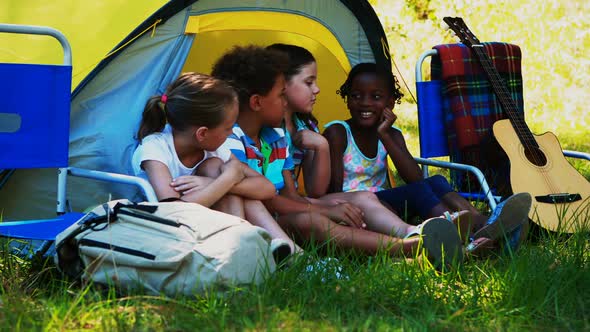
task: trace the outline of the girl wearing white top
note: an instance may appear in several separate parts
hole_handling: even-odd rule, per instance
[[[261,202],[276,195],[274,185],[264,177],[233,157],[229,150],[218,150],[232,130],[238,114],[238,104],[236,92],[225,82],[203,74],[185,73],[169,86],[163,95],[151,97],[146,104],[137,136],[140,143],[132,156],[132,164],[135,175],[148,179],[160,201],[182,201],[195,203],[243,218],[255,225],[264,228],[276,239],[283,239],[282,243],[288,245],[289,253],[295,248],[293,243],[277,224]]]

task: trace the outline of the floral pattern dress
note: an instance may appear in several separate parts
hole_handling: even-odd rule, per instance
[[[387,152],[380,140],[378,143],[377,157],[371,158],[366,157],[360,150],[356,144],[349,126],[345,121],[332,121],[325,126],[326,128],[336,124],[341,125],[346,129],[347,141],[347,146],[344,152],[343,157],[344,174],[343,175],[343,192],[357,191],[367,191],[376,192],[390,188],[387,176]]]

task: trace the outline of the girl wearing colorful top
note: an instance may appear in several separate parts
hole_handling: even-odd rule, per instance
[[[357,65],[351,70],[345,83],[341,86],[339,93],[345,101],[352,117],[345,121],[335,121],[328,124],[324,134],[329,143],[332,169],[329,191],[334,192],[365,190],[375,191],[379,199],[391,206],[397,213],[404,213],[407,207],[409,213],[425,218],[446,214],[450,211],[460,211],[469,218],[461,218],[460,231],[466,240],[472,238],[469,250],[490,246],[494,240],[517,228],[526,221],[531,204],[531,196],[525,193],[514,195],[498,205],[490,218],[484,216],[459,194],[453,191],[446,179],[439,175],[423,179],[421,170],[408,150],[401,131],[393,125],[397,117],[392,111],[395,104],[400,102],[402,95],[397,80],[389,70],[382,69],[373,63],[363,63]],[[400,176],[408,184],[391,189],[387,180],[387,164],[386,159],[389,154]]]
[[[145,107],[137,136],[140,143],[133,154],[132,165],[135,175],[145,178],[149,181],[160,201],[179,201],[192,202],[243,218],[267,230],[273,238],[283,240],[274,242],[274,249],[283,251],[277,254],[285,255],[285,243],[289,253],[294,249],[294,244],[268,212],[260,200],[271,199],[275,194],[274,186],[267,179],[246,166],[232,156],[229,150],[220,148],[230,133],[238,115],[238,107],[236,91],[225,82],[206,75],[194,73],[185,73],[169,86],[163,95],[150,98]]]
[[[280,184],[280,195],[265,203],[277,214],[279,223],[287,230],[303,240],[333,241],[337,247],[354,249],[373,254],[380,249],[386,249],[392,253],[409,253],[416,249],[420,241],[420,236],[404,239],[422,233],[424,241],[432,241],[430,249],[436,248],[434,258],[440,261],[441,248],[443,244],[448,263],[454,255],[459,261],[462,256],[459,237],[455,227],[446,220],[439,218],[430,220],[417,227],[407,224],[380,203],[374,193],[366,192],[325,194],[330,176],[329,151],[326,140],[316,130],[310,130],[315,124],[311,112],[319,89],[316,82],[317,68],[315,60],[309,51],[298,46],[279,44],[273,44],[266,49],[287,57],[279,58],[284,64],[280,74],[274,81],[282,86],[283,105],[278,104],[273,110],[256,102],[259,97],[254,94],[245,94],[240,110],[237,126],[234,130],[233,149],[257,149],[263,148],[263,139],[258,146],[256,137],[262,137],[259,133],[264,126],[280,126],[283,121],[287,146]],[[214,67],[213,75],[228,80],[241,91],[262,91],[253,85],[256,77],[259,81],[264,51],[251,49],[242,49],[226,55]],[[310,195],[303,197],[298,194],[293,176],[295,163],[304,168],[306,190]],[[260,169],[266,176],[272,176],[268,170]],[[254,152],[244,154],[255,156]],[[269,121],[270,113],[274,122]],[[282,133],[283,129],[274,128]],[[274,115],[279,115],[278,122]]]

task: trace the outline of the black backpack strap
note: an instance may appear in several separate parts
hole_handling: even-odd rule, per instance
[[[113,210],[115,217],[116,217],[119,212],[122,208],[129,208],[133,209],[138,210],[152,214],[157,211],[158,207],[154,205],[141,205],[136,203],[128,204],[118,203],[114,206]]]
[[[183,200],[181,198],[177,197],[170,197],[166,198],[158,201],[161,202],[176,202],[178,201],[183,202]]]

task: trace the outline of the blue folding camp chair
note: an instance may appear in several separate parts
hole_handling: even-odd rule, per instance
[[[68,155],[70,112],[70,102],[72,70],[71,48],[65,36],[54,28],[5,24],[0,24],[0,32],[20,34],[48,35],[58,40],[63,48],[64,56],[63,65],[28,64],[0,63],[0,90],[4,96],[0,113],[0,189],[8,181],[11,174],[17,169],[32,168],[57,168],[58,181],[56,217],[42,220],[14,221],[3,221],[0,225],[0,236],[41,241],[35,253],[44,253],[59,233],[82,217],[83,213],[67,211],[69,205],[66,199],[66,187],[68,175],[97,180],[133,185],[138,187],[148,201],[158,201],[154,192],[147,180],[136,177],[99,171],[68,167]]]
[[[420,150],[420,157],[415,158],[418,163],[423,165],[424,176],[428,177],[428,166],[433,166],[472,173],[479,184],[479,192],[459,192],[462,196],[471,200],[486,201],[492,211],[501,199],[490,186],[482,171],[475,166],[430,158],[450,157],[449,141],[446,124],[447,118],[443,108],[443,82],[439,80],[423,81],[422,69],[425,59],[438,55],[436,48],[426,51],[418,57],[415,69],[418,115]],[[564,150],[564,156],[590,160],[590,154],[581,152]]]

